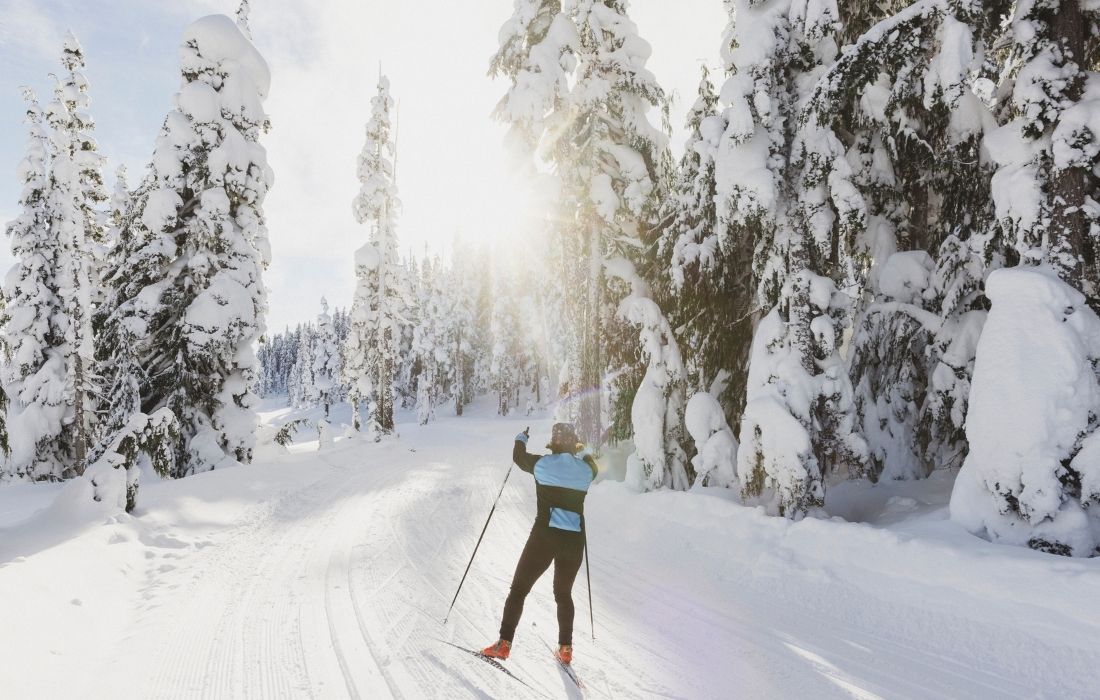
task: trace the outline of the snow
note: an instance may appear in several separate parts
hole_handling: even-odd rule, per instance
[[[261,99],[266,98],[270,88],[270,71],[265,60],[234,22],[228,16],[218,14],[201,17],[186,28],[183,36],[184,48],[181,52],[181,63],[184,70],[207,70],[213,65],[221,64],[231,75],[238,68],[251,82]]]
[[[434,641],[437,637],[472,647],[492,640],[511,573],[536,509],[530,477],[512,473],[447,627],[441,621],[505,472],[513,435],[530,422],[533,436],[549,434],[549,420],[493,418],[494,401],[468,406],[468,415],[418,427],[412,414],[402,414],[398,439],[375,443],[342,439],[320,454],[311,438],[264,462],[171,481],[146,480],[138,512],[129,517],[90,500],[87,483],[0,486],[0,513],[35,489],[53,506],[0,529],[0,596],[12,601],[0,630],[7,697],[396,697],[421,698],[570,696],[538,638],[553,641],[554,604],[548,575],[530,595],[508,667],[537,689],[532,693],[490,668]],[[1093,696],[1100,634],[1100,565],[984,543],[945,517],[949,475],[913,484],[868,486],[864,481],[831,491],[830,508],[869,522],[808,519],[795,523],[738,505],[726,489],[634,495],[619,483],[597,481],[586,502],[596,640],[589,636],[583,575],[573,591],[577,605],[576,668],[594,696],[621,698],[664,696],[691,698],[751,697],[884,698],[1081,698]],[[276,425],[295,415],[270,405],[263,417]],[[333,413],[340,422],[350,415],[346,404]]]
[[[1052,145],[1053,165],[1058,171],[1076,167],[1091,167],[1100,155],[1100,73],[1089,73],[1081,99],[1062,112],[1052,135]]]
[[[1008,123],[986,135],[984,143],[987,150],[1000,167],[992,178],[992,193],[998,220],[1010,219],[1021,229],[1029,229],[1039,218],[1044,198],[1041,182],[1038,176],[1038,168],[1033,159],[1042,148],[1042,142],[1031,141],[1023,136],[1024,120],[1019,119]]]
[[[690,398],[685,409],[685,425],[695,444],[697,453],[691,461],[696,473],[695,485],[699,487],[714,486],[737,487],[736,466],[738,443],[726,421],[723,409],[713,394],[699,391]]]
[[[904,303],[919,303],[923,293],[928,287],[935,264],[930,255],[924,251],[906,251],[893,254],[881,266],[878,281],[879,290],[885,295],[896,301]]]
[[[951,504],[951,516],[970,530],[999,542],[1022,545],[1037,540],[1069,548],[1076,556],[1089,556],[1100,543],[1100,516],[1088,506],[1100,496],[1100,490],[1086,490],[1100,485],[1100,461],[1093,459],[1095,442],[1090,440],[1075,457],[1081,438],[1093,432],[1100,409],[1100,382],[1094,369],[1100,344],[1100,320],[1084,303],[1084,296],[1059,280],[1053,272],[1042,268],[1013,268],[994,271],[987,281],[986,293],[992,303],[978,345],[966,427],[970,450],[961,470]],[[1063,481],[1067,462],[1081,477],[1083,492],[1077,496]]]

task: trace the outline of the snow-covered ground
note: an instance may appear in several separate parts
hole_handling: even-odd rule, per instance
[[[528,600],[509,667],[535,691],[436,640],[479,646],[494,639],[504,596],[535,510],[531,476],[514,470],[448,626],[440,624],[509,462],[512,438],[530,419],[493,417],[487,401],[462,418],[445,417],[426,427],[403,422],[400,438],[377,444],[344,439],[325,452],[306,440],[282,455],[266,453],[252,466],[212,472],[175,482],[143,483],[136,517],[110,515],[87,503],[81,486],[0,486],[0,696],[14,698],[345,698],[569,697],[569,688],[539,640],[555,641],[554,604],[547,575]],[[847,484],[831,489],[828,508],[835,518],[794,523],[734,504],[726,490],[638,495],[616,482],[597,482],[588,500],[596,640],[590,639],[584,575],[577,580],[576,666],[592,697],[621,698],[876,698],[1094,698],[1100,660],[1100,561],[1068,559],[978,540],[947,519],[950,474],[914,485]],[[535,445],[548,434],[549,420],[531,421]],[[274,424],[290,414],[285,408],[264,414]]]

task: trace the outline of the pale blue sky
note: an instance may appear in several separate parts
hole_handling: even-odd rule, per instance
[[[512,0],[421,0],[252,0],[253,39],[272,67],[272,91],[266,105],[274,127],[264,140],[277,180],[265,203],[275,259],[265,278],[271,292],[270,330],[316,316],[321,294],[338,306],[348,305],[353,287],[352,251],[364,242],[367,230],[353,221],[350,202],[356,191],[355,167],[380,61],[400,105],[399,184],[403,207],[399,230],[405,250],[446,249],[455,234],[501,241],[514,233],[509,224],[520,206],[501,143],[503,129],[488,117],[505,86],[486,77],[487,60],[495,50],[498,30],[511,13]],[[0,222],[16,215],[19,187],[14,173],[26,140],[19,86],[26,84],[48,99],[63,35],[70,28],[84,46],[98,140],[108,162],[108,185],[119,162],[128,165],[131,186],[138,180],[178,84],[178,43],[185,25],[204,14],[236,11],[236,0],[0,0]],[[694,96],[700,59],[716,67],[724,14],[721,0],[633,0],[631,14],[655,50],[649,65],[665,88],[679,93],[673,120],[677,127]],[[6,241],[0,244],[0,266],[6,271],[10,259]],[[682,133],[673,140],[678,152]]]

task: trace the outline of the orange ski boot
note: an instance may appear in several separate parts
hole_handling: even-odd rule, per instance
[[[555,658],[561,663],[567,665],[571,664],[573,657],[573,649],[572,645],[560,645],[554,653]]]
[[[480,654],[485,657],[494,659],[505,660],[509,658],[511,643],[510,641],[501,639],[489,646],[481,650]]]

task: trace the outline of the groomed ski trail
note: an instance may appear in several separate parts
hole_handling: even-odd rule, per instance
[[[401,437],[377,444],[347,439],[320,453],[309,442],[267,462],[145,487],[150,564],[138,607],[117,644],[95,651],[104,659],[99,680],[70,679],[83,697],[200,698],[505,698],[580,697],[539,642],[553,643],[556,625],[549,573],[529,595],[508,668],[535,690],[438,643],[439,637],[473,649],[494,639],[503,600],[534,514],[534,490],[529,475],[518,473],[510,480],[447,627],[442,619],[509,462],[512,438],[528,421],[469,416],[422,426],[401,424]],[[615,484],[597,484],[587,504],[597,641],[590,640],[585,580],[576,582],[575,656],[590,698],[773,698],[1084,697],[1097,659],[1073,636],[1021,628],[1010,616],[999,618],[973,606],[973,594],[900,572],[896,579],[852,583],[863,574],[791,550],[794,534],[832,527],[839,544],[857,527],[874,539],[878,530],[829,522],[792,524],[729,505],[712,496],[685,494],[634,495]],[[1041,652],[1030,666],[1005,652],[1025,647]],[[537,422],[531,433],[548,433],[548,422]],[[779,538],[774,546],[757,544],[763,536]]]

